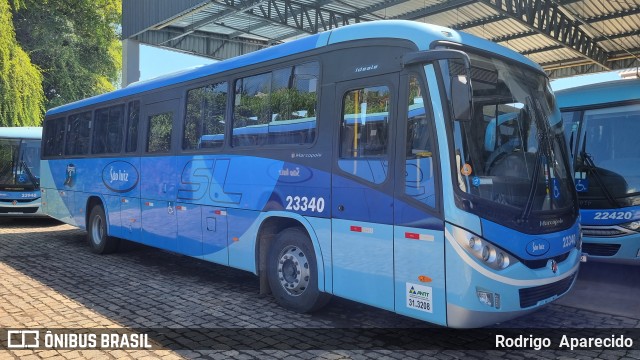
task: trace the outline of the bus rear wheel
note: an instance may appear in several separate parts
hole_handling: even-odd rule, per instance
[[[318,288],[318,269],[315,254],[309,237],[304,230],[297,228],[289,228],[280,232],[270,247],[268,257],[268,279],[271,290],[278,304],[286,308],[303,313],[315,311],[324,306],[330,299],[330,294],[320,292]]]
[[[96,205],[91,210],[87,227],[87,238],[92,252],[99,254],[104,254],[113,253],[118,248],[119,239],[108,236],[107,229],[107,222],[105,212],[101,205]]]

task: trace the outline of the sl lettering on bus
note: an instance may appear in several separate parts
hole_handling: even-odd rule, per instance
[[[224,189],[226,183],[228,170],[230,165],[230,159],[218,159],[216,160],[192,160],[187,163],[184,168],[181,177],[181,183],[178,190],[178,198],[184,200],[200,200],[208,194],[210,199],[215,203],[232,204],[239,204],[242,197],[242,193],[227,193]]]

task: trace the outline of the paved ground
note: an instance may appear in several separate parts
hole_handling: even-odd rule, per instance
[[[476,358],[541,359],[564,358],[640,359],[640,350],[579,350],[505,351],[415,350],[406,344],[425,337],[442,338],[442,328],[425,328],[425,323],[349,301],[335,299],[321,312],[311,315],[300,315],[277,306],[271,297],[258,297],[258,279],[248,273],[133,244],[126,244],[120,253],[107,256],[92,255],[85,243],[85,232],[48,220],[20,219],[8,222],[0,220],[0,330],[21,328],[88,329],[129,329],[156,334],[173,328],[172,341],[164,342],[162,336],[151,336],[156,344],[165,345],[162,350],[107,350],[40,350],[0,351],[0,359],[9,358],[39,359],[60,357],[70,359],[93,358],[99,359],[122,358],[233,358],[237,359],[266,358],[282,359],[311,358],[337,359],[402,358]],[[483,333],[511,328],[511,334],[519,334],[527,328],[543,328],[537,335],[552,336],[582,334],[582,330],[562,330],[576,328],[640,328],[640,312],[635,311],[639,303],[633,292],[637,291],[640,267],[625,271],[625,277],[618,276],[613,287],[607,289],[602,279],[581,276],[575,294],[580,298],[571,298],[495,328],[457,334],[448,333],[446,342],[465,343],[470,347],[483,348]],[[616,291],[610,296],[617,301],[590,307],[582,305],[588,303],[589,289],[601,292]],[[601,273],[594,264],[585,274]],[[319,346],[307,345],[316,350],[305,350],[305,344],[325,344]],[[231,335],[223,329],[236,328]],[[219,341],[211,344],[212,335]],[[191,333],[180,334],[182,328]],[[383,329],[379,333],[367,329]],[[399,350],[384,349],[388,345]],[[619,271],[614,266],[607,271]],[[619,311],[624,306],[632,310]]]

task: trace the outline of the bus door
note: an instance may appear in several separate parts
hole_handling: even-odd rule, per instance
[[[436,130],[430,106],[430,100],[425,87],[419,80],[425,78],[417,68],[415,72],[407,71],[400,78],[400,98],[398,109],[397,136],[395,169],[393,173],[398,175],[395,181],[394,225],[394,250],[395,312],[431,322],[446,325],[445,267],[444,260],[444,222],[441,209],[441,195]]]
[[[178,122],[179,110],[179,99],[174,99],[165,101],[146,104],[143,110],[145,138],[143,153],[141,160],[141,198],[142,242],[157,247],[175,251],[177,246],[176,234],[177,230],[176,200],[177,188],[177,182],[175,149],[177,141],[173,127]]]
[[[395,107],[397,99],[398,73],[336,83],[335,105],[333,118],[337,126],[332,176],[332,246],[333,291],[336,295],[390,310],[394,310],[393,253],[393,190],[394,178],[389,166],[394,152],[393,139]]]

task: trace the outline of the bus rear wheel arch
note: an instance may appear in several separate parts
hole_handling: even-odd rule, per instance
[[[108,235],[108,224],[106,215],[102,203],[98,202],[93,204],[92,204],[87,223],[87,238],[91,251],[98,254],[105,254],[112,253],[116,251],[119,243],[119,239],[112,237]]]
[[[291,227],[283,230],[278,233],[269,247],[267,258],[267,277],[271,291],[277,303],[286,308],[303,313],[312,312],[318,310],[325,305],[331,298],[330,294],[321,292],[318,287],[318,269],[315,252],[311,240],[305,230],[299,227]]]

